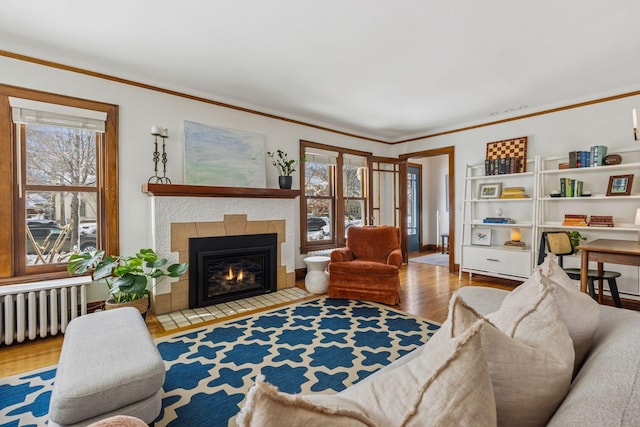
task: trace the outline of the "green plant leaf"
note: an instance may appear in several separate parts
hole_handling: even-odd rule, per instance
[[[163,258],[164,259],[159,259],[152,261],[147,261],[146,263],[146,267],[151,268],[157,268],[167,264],[168,262],[168,260]]]
[[[180,276],[186,272],[188,268],[188,264],[186,263],[181,263],[179,264],[174,264],[170,265],[167,269],[168,274],[166,274],[170,277],[176,277]]]

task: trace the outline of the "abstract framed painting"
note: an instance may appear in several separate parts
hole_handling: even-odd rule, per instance
[[[185,183],[191,185],[200,185],[257,188],[266,188],[265,151],[265,140],[263,135],[248,131],[216,127],[200,123],[184,120],[185,166]]]

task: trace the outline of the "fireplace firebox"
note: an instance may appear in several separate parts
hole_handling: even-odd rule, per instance
[[[189,260],[190,264],[189,287],[189,307],[194,308],[206,306],[276,291],[277,285],[276,263],[277,259],[277,234],[260,234],[214,237],[189,238]]]

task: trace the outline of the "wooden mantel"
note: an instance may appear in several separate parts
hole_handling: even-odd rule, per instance
[[[256,188],[234,187],[205,186],[197,185],[169,184],[157,184],[147,183],[142,185],[142,192],[150,196],[197,197],[221,197],[244,198],[270,198],[293,199],[300,195],[300,190]]]

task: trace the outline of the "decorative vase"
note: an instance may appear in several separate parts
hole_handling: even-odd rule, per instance
[[[149,305],[149,297],[148,295],[144,297],[130,302],[120,303],[116,303],[111,297],[105,301],[105,309],[108,310],[124,307],[132,307],[137,309],[145,319],[146,317],[146,313],[148,309]]]
[[[291,189],[292,185],[292,176],[279,176],[279,187],[282,189]]]

